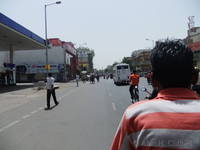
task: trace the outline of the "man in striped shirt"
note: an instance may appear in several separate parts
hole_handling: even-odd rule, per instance
[[[200,149],[200,97],[190,89],[191,84],[194,77],[193,54],[191,50],[183,45],[180,41],[171,41],[167,40],[158,42],[152,51],[151,56],[151,61],[153,74],[152,78],[153,82],[153,86],[159,90],[157,97],[151,100],[138,102],[128,107],[123,116],[111,146],[110,150],[177,150],[183,150]]]

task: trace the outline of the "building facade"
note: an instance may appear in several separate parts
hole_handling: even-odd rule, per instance
[[[89,49],[90,48],[87,48],[81,47],[77,49],[78,61],[80,71],[86,71],[92,73],[90,72],[94,72],[93,63],[94,51]]]
[[[73,43],[71,42],[62,42],[62,45],[65,50],[70,56],[69,58],[71,59],[67,61],[69,62],[66,65],[68,72],[67,76],[69,80],[74,79],[79,69],[78,62],[78,57],[77,50],[75,48]]]
[[[53,39],[49,39],[50,45],[48,49],[48,66],[47,68],[46,61],[46,50],[44,49],[40,49],[32,51],[30,50],[26,50],[16,51],[14,57],[14,61],[16,65],[17,82],[33,82],[41,80],[45,80],[47,74],[47,70],[48,68],[48,73],[52,73],[52,74],[58,82],[59,81],[66,81],[71,79],[71,68],[73,55],[72,54],[76,55],[76,51],[68,42],[64,42],[57,38]]]
[[[14,62],[14,53],[19,50],[30,49],[28,50],[33,50],[45,48],[45,40],[23,26],[1,13],[0,14],[0,86],[15,85],[16,85],[16,65]]]
[[[187,46],[191,48],[194,54],[194,63],[197,68],[200,69],[200,27],[194,27],[188,30],[188,35],[186,39],[186,44],[189,45]]]
[[[151,50],[149,49],[140,49],[142,50],[137,50],[132,52],[132,63],[133,69],[138,71],[139,72],[147,72],[151,71],[150,55]]]

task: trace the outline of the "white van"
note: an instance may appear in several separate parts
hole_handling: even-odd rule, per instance
[[[119,64],[118,64],[113,67],[113,78],[114,84],[119,85],[125,84],[129,84],[129,77],[131,73],[130,70],[129,64],[121,63]]]

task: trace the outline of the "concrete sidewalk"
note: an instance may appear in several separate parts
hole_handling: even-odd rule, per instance
[[[0,86],[0,95],[8,93],[17,93],[21,94],[23,93],[27,95],[32,94],[30,93],[34,93],[38,91],[37,84],[35,83],[17,83],[17,85],[13,86]],[[62,87],[66,87],[73,83],[73,81],[69,81],[71,82],[55,82],[55,86],[59,86],[60,88]],[[42,89],[45,89],[45,84],[44,84]]]
[[[31,100],[35,100],[37,97],[44,96],[45,98],[46,94],[46,89],[44,88],[45,89],[38,90],[37,87],[35,87],[33,83],[20,83],[15,86],[9,86],[0,88],[0,113],[7,111],[20,106],[27,103],[33,101]],[[60,87],[58,88],[61,89],[69,87],[75,87],[74,83],[70,82],[64,83],[60,83],[56,82],[55,85]]]
[[[35,97],[36,95],[40,95],[41,93],[45,93],[46,91],[45,87],[42,89],[38,90],[38,88],[33,85],[35,84],[31,83],[20,83],[15,86],[9,86],[0,88],[0,101],[1,103],[2,99],[7,99],[7,100],[12,98],[16,99],[20,98],[20,99],[24,98]],[[56,82],[55,85],[59,87],[59,89],[61,89],[69,87],[74,87],[77,85],[73,82],[69,82],[65,83]]]
[[[11,92],[22,90],[30,88],[33,88],[34,87],[33,83],[18,83],[20,84],[9,86],[1,86],[0,89],[0,94]]]

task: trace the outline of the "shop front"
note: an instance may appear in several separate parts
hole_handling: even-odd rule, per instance
[[[44,81],[46,78],[47,74],[47,70],[45,66],[45,64],[29,64],[31,65],[25,64],[27,65],[17,65],[17,72],[16,70],[17,78],[17,82],[31,82]],[[55,81],[63,81],[64,79],[64,64],[50,64],[50,66],[48,72],[48,73],[52,73],[53,77],[57,80]]]
[[[0,85],[16,85],[16,63],[12,60],[14,60],[15,51],[27,49],[30,50],[35,50],[45,48],[45,40],[29,30],[24,27],[6,16],[4,14],[0,13],[0,52],[1,50],[0,57]]]

